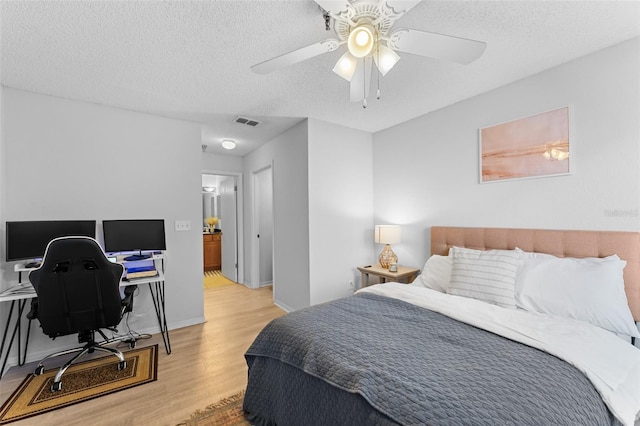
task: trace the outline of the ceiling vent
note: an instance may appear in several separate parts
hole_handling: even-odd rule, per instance
[[[236,123],[243,124],[248,126],[255,127],[262,123],[261,122],[244,117],[238,116],[234,119],[235,124]]]

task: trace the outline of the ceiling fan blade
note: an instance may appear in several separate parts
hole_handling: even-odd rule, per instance
[[[318,5],[331,14],[335,17],[345,17],[353,15],[353,7],[349,1],[345,0],[314,0]]]
[[[276,70],[311,58],[335,50],[343,43],[335,39],[328,39],[323,41],[295,50],[255,65],[250,67],[253,72],[260,74],[266,74]]]
[[[371,59],[362,58],[357,61],[356,69],[351,79],[350,86],[350,102],[356,102],[361,101],[368,95],[370,88],[372,68],[372,63]]]
[[[380,6],[384,12],[385,15],[395,20],[399,18],[422,1],[423,0],[387,0],[382,2],[381,2]]]
[[[391,34],[389,42],[389,47],[400,51],[428,57],[436,58],[464,64],[468,64],[479,58],[483,53],[486,47],[486,43],[478,41],[440,34],[409,29],[399,29]]]

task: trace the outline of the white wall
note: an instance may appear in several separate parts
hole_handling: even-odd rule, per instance
[[[349,286],[350,281],[359,286],[357,266],[371,261],[371,248],[373,239],[372,140],[371,134],[308,118],[244,158],[245,180],[247,184],[245,199],[245,217],[247,260],[255,243],[251,217],[253,209],[251,173],[273,164],[274,219],[274,301],[286,310],[294,310],[346,296],[354,292]],[[251,260],[245,266],[245,276],[251,277]]]
[[[353,294],[349,282],[353,282],[355,288],[359,288],[360,276],[357,266],[372,263],[371,250],[373,242],[373,183],[372,134],[309,118],[309,178],[310,304],[313,305]]]
[[[167,245],[166,276],[166,314],[170,329],[203,322],[202,246],[201,237],[201,158],[200,127],[192,123],[91,104],[3,88],[2,95],[4,106],[2,117],[4,155],[0,177],[5,204],[1,227],[4,236],[5,221],[19,220],[95,219],[161,218],[165,220]],[[136,331],[155,332],[159,331],[148,288],[141,288],[129,324]],[[43,355],[61,347],[74,344],[74,337],[51,340],[35,325],[32,330],[28,359],[38,359]],[[9,280],[18,280],[11,263],[5,264],[3,255],[0,265],[5,287]],[[193,226],[191,232],[174,232],[175,220],[190,220]],[[3,315],[9,309],[2,304]],[[97,232],[101,240],[101,225]]]
[[[252,183],[251,174],[272,164],[274,197],[273,204],[274,228],[274,302],[287,311],[294,310],[309,306],[309,228],[308,177],[308,124],[306,119],[270,141],[255,151],[244,157],[245,207],[245,282],[249,284],[258,280],[252,274],[252,258],[251,253],[254,246],[256,234],[252,225]]]
[[[221,155],[204,152],[202,154],[202,170],[210,173],[215,172],[243,172],[243,157]]]
[[[640,231],[640,84],[640,41],[636,38],[552,69],[375,134],[373,148],[374,178],[374,201],[376,222],[403,224],[403,242],[394,247],[400,263],[422,267],[429,253],[428,229],[434,225]],[[571,107],[571,157],[573,168],[572,175],[483,184],[478,184],[478,128],[554,109],[566,105]]]
[[[273,188],[272,169],[268,168],[261,171],[254,175],[253,184],[254,198],[257,202],[258,206],[254,206],[254,211],[258,211],[257,218],[253,223],[257,223],[257,229],[255,232],[260,235],[259,242],[259,263],[258,282],[260,286],[273,284]]]

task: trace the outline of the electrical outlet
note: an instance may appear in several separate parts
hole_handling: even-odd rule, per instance
[[[175,223],[175,231],[190,231],[191,229],[191,221],[187,220],[176,220]]]

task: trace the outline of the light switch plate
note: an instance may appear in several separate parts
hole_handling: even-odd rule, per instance
[[[187,220],[176,220],[175,223],[175,231],[190,231],[191,229],[191,221]]]

